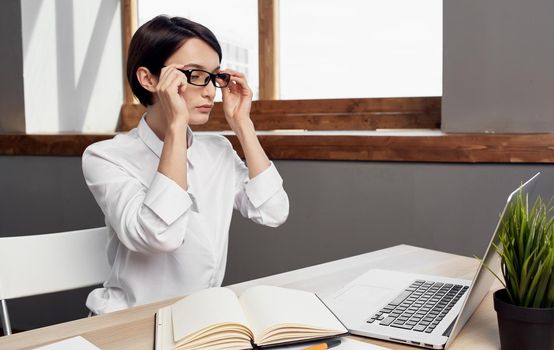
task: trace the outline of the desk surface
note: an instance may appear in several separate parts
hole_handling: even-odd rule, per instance
[[[394,247],[271,276],[229,286],[233,290],[238,293],[253,285],[264,284],[300,289],[315,292],[322,297],[328,296],[359,275],[371,268],[379,268],[427,274],[434,274],[449,277],[471,279],[478,265],[476,259],[405,245],[400,245]],[[138,349],[153,350],[154,313],[162,306],[174,302],[174,299],[103,315],[74,321],[20,333],[5,337],[0,337],[0,349],[28,349],[70,337],[80,335],[104,350],[115,349]],[[492,295],[489,293],[448,350],[469,349],[500,349],[496,316],[492,304]],[[356,337],[354,338],[393,349],[416,349],[410,346],[371,339]]]

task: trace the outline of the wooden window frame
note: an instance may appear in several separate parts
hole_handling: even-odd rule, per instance
[[[259,62],[259,100],[279,100],[279,94],[279,15],[278,0],[258,0],[258,40]]]

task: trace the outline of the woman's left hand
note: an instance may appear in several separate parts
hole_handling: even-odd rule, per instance
[[[227,121],[232,130],[236,132],[241,123],[250,121],[250,113],[253,94],[246,81],[244,74],[230,69],[226,69],[219,71],[222,73],[227,73],[231,75],[228,87],[222,89],[223,101],[223,110]]]

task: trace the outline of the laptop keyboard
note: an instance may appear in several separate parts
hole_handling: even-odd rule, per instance
[[[467,286],[445,283],[417,280],[408,287],[396,298],[366,321],[369,323],[379,322],[379,325],[393,327],[420,332],[431,333],[440,322],[456,303],[464,294],[468,290]]]

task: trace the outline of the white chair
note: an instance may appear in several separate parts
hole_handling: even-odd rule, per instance
[[[11,328],[6,301],[10,299],[67,290],[100,284],[105,281],[110,270],[107,258],[106,249],[108,237],[106,227],[56,233],[13,237],[0,237],[0,314],[5,336],[11,334]]]

